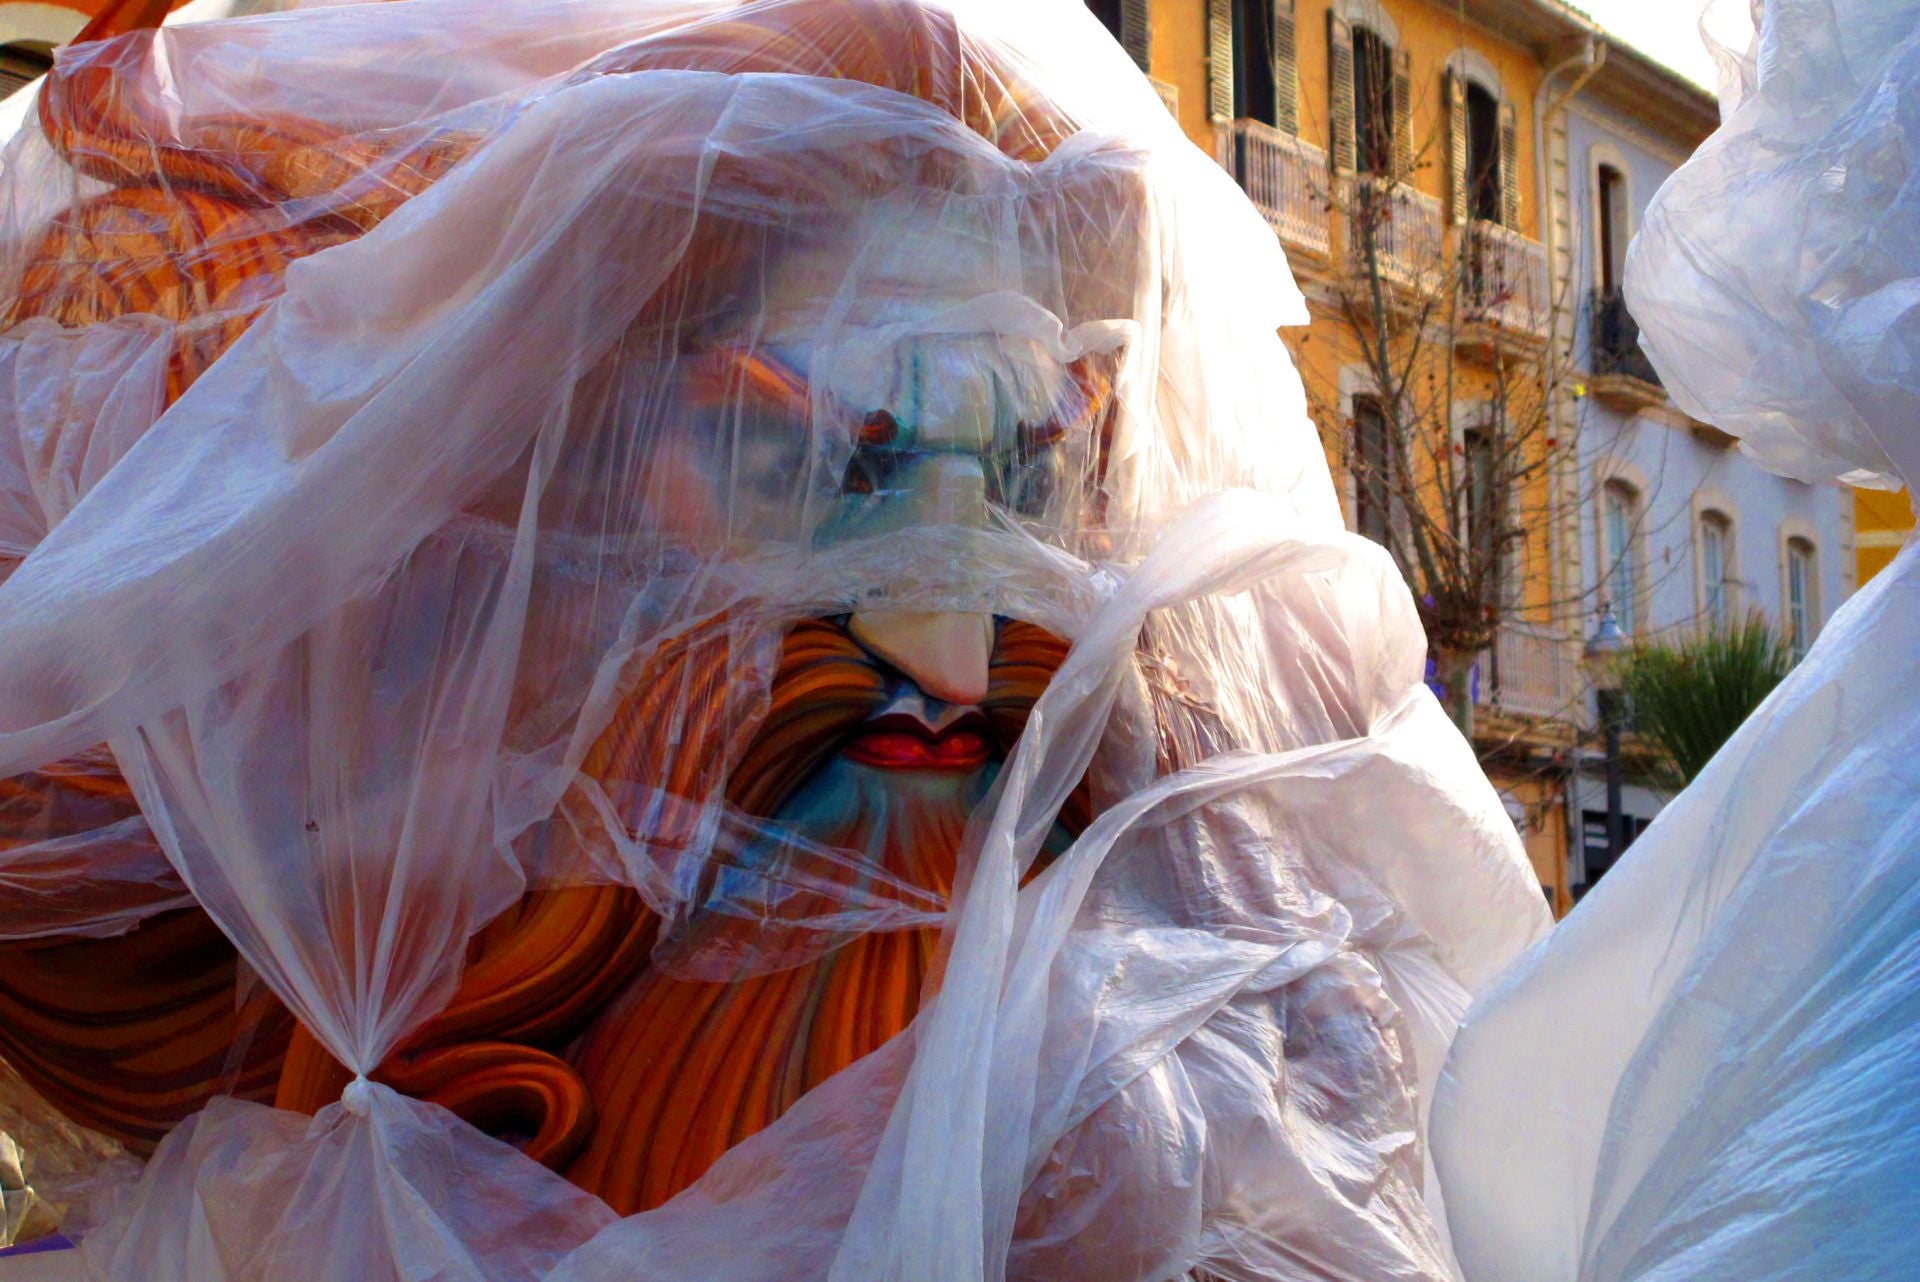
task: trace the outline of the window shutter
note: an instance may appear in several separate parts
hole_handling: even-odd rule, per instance
[[[1356,169],[1355,82],[1354,58],[1351,26],[1330,9],[1328,13],[1329,45],[1330,144],[1334,166],[1338,171],[1351,172]]]
[[[1234,114],[1233,49],[1231,0],[1208,0],[1209,111],[1213,121],[1230,121]]]
[[[1450,214],[1452,222],[1457,226],[1466,224],[1469,215],[1468,128],[1465,78],[1450,70],[1446,76],[1445,89],[1448,107],[1448,163]]]
[[[1415,156],[1411,117],[1411,56],[1405,50],[1396,50],[1394,55],[1392,93],[1393,118],[1392,159],[1395,179],[1403,181],[1411,180]]]
[[[1299,129],[1297,53],[1295,11],[1295,0],[1272,0],[1272,38],[1276,125],[1284,133],[1297,136]]]
[[[1517,118],[1512,102],[1502,102],[1500,109],[1500,152],[1499,161],[1502,190],[1502,221],[1506,227],[1516,230],[1520,228],[1520,196],[1517,157]]]
[[[1149,0],[1121,0],[1121,43],[1128,55],[1143,72],[1151,72],[1151,30]]]

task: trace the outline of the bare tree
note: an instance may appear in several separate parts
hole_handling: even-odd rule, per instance
[[[1346,321],[1347,332],[1318,340],[1354,348],[1337,353],[1347,377],[1309,381],[1309,405],[1333,462],[1347,475],[1356,528],[1386,546],[1410,582],[1451,715],[1466,734],[1473,731],[1472,669],[1526,602],[1549,610],[1566,586],[1550,582],[1549,528],[1565,498],[1554,482],[1573,444],[1555,440],[1556,400],[1569,394],[1572,366],[1553,340],[1554,307],[1544,251],[1517,233],[1517,196],[1511,107],[1468,99],[1468,86],[1449,77],[1450,121],[1422,146],[1410,146],[1408,112],[1393,108],[1392,70],[1363,45],[1355,50],[1354,120],[1335,119],[1324,196],[1345,232],[1321,302]],[[1415,190],[1411,179],[1438,154],[1447,160],[1450,208]]]

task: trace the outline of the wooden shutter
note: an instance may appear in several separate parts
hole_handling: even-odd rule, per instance
[[[1275,124],[1282,132],[1297,136],[1299,129],[1297,54],[1295,0],[1272,0],[1272,22],[1273,76],[1275,92]]]
[[[1121,44],[1134,63],[1144,72],[1151,73],[1151,28],[1149,0],[1121,0]]]
[[[1393,59],[1392,102],[1392,164],[1396,180],[1407,181],[1411,179],[1415,154],[1411,116],[1411,55],[1403,50],[1396,50]]]
[[[1213,121],[1231,121],[1234,115],[1233,46],[1233,28],[1231,0],[1208,0],[1209,111]]]
[[[1466,80],[1451,70],[1447,73],[1445,87],[1448,111],[1448,165],[1450,217],[1454,225],[1463,225],[1468,221],[1470,208],[1468,163],[1469,151]]]
[[[1520,194],[1517,158],[1517,122],[1515,108],[1511,102],[1503,102],[1500,107],[1500,148],[1499,163],[1502,188],[1502,222],[1506,227],[1517,230],[1520,226]]]
[[[1356,169],[1357,150],[1355,127],[1355,76],[1352,31],[1348,23],[1329,9],[1328,14],[1329,42],[1329,109],[1331,153],[1336,170],[1349,173]]]

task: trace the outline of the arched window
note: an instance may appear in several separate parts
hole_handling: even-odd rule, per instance
[[[1818,620],[1816,556],[1813,544],[1802,536],[1788,539],[1786,553],[1786,622],[1790,644],[1796,658],[1803,657],[1809,648]]]
[[[1356,532],[1385,546],[1390,545],[1393,486],[1393,455],[1390,423],[1378,399],[1371,396],[1355,396],[1352,403],[1353,439],[1349,462],[1354,488],[1354,527]]]
[[[1603,594],[1614,610],[1616,620],[1622,631],[1632,635],[1639,628],[1638,606],[1641,593],[1638,540],[1639,512],[1638,494],[1631,485],[1618,480],[1608,482],[1603,491],[1601,512],[1604,583]]]
[[[1621,288],[1624,278],[1624,258],[1631,233],[1627,203],[1627,184],[1624,174],[1613,165],[1602,163],[1595,170],[1599,287],[1603,294],[1611,295]]]
[[[1708,511],[1701,515],[1697,537],[1701,592],[1701,612],[1704,624],[1719,629],[1727,624],[1731,615],[1732,545],[1731,521],[1720,511]]]
[[[1482,603],[1495,608],[1505,603],[1505,589],[1503,489],[1494,432],[1487,427],[1474,427],[1462,433],[1463,490],[1469,551],[1468,564],[1482,572],[1481,595]]]
[[[1150,71],[1150,35],[1148,6],[1145,0],[1087,0],[1088,8],[1143,71]]]
[[[1499,102],[1494,94],[1478,82],[1469,82],[1465,92],[1466,114],[1466,152],[1468,199],[1468,215],[1471,219],[1497,223],[1503,221],[1503,183]]]

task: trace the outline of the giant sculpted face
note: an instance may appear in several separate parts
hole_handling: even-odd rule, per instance
[[[1076,552],[1098,533],[1126,325],[1083,299],[1130,281],[1087,281],[1064,221],[1120,214],[1109,174],[1022,186],[1015,160],[970,166],[850,142],[773,216],[746,200],[780,180],[745,164],[691,228],[684,260],[581,382],[573,428],[553,442],[539,513],[542,558],[508,732],[573,754],[573,774],[546,814],[514,835],[531,888],[475,936],[446,1008],[402,1040],[372,1076],[513,1141],[625,1213],[660,1205],[816,1086],[904,1031],[938,981],[942,914],[952,901],[973,819],[1069,646],[1013,584],[967,570],[974,540],[1000,538]],[[13,782],[0,833],[12,845],[84,833],[136,871],[121,888],[141,924],[112,939],[52,936],[5,946],[0,1039],[9,1062],[76,1119],[143,1149],[221,1090],[310,1112],[336,1100],[349,1076],[304,1025],[258,988],[236,1009],[234,952],[168,877],[106,750]],[[125,146],[129,129],[78,80],[49,95],[45,127],[73,164],[111,178],[109,191],[56,220],[37,251],[12,319],[80,326],[143,305],[198,327],[170,358],[168,395],[190,387],[251,319],[285,262],[343,241],[385,216],[394,186],[425,191],[457,148],[441,139],[393,164],[377,198],[341,182],[296,130],[283,170],[335,196],[323,217],[165,168],[204,160]],[[529,475],[524,464],[468,502],[458,521],[510,529]],[[1089,820],[1083,784],[1043,841],[1040,865]],[[598,666],[585,711],[561,709],[557,673]],[[999,142],[1038,153],[1044,133],[1028,118]],[[816,72],[861,76],[857,50]],[[939,102],[966,119],[982,104]],[[760,23],[809,16],[795,5]]]
[[[1423,1101],[1469,993],[1530,938],[1542,914],[1536,881],[1470,752],[1419,681],[1424,643],[1410,597],[1377,547],[1348,536],[1278,326],[1298,300],[1270,231],[1077,7],[929,0],[412,0],[127,33],[65,52],[0,180],[0,706],[0,1059],[67,1117],[152,1155],[117,1231],[134,1276],[187,1217],[256,1263],[230,1276],[415,1276],[387,1264],[471,1236],[492,1277],[542,1276],[560,1252],[604,1250],[606,1270],[557,1276],[1146,1278],[1186,1275],[1443,1278],[1452,1267],[1424,1202]]]

